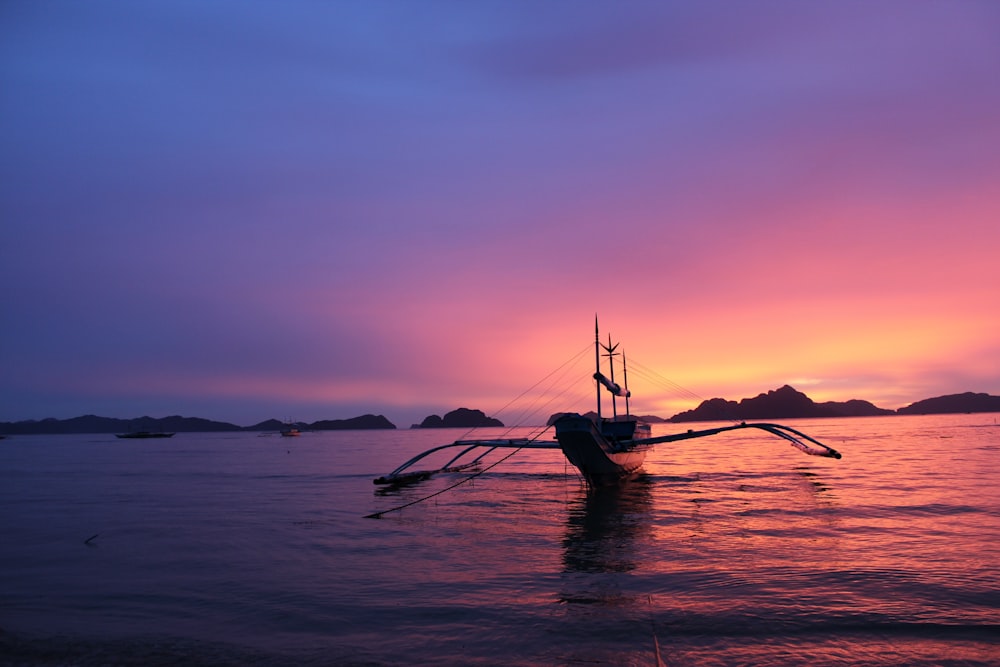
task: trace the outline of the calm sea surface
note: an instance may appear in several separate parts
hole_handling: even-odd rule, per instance
[[[766,434],[741,433],[660,446],[648,457],[644,475],[617,491],[590,493],[558,451],[523,451],[464,485],[380,519],[362,518],[440,491],[464,477],[454,473],[388,493],[370,482],[414,454],[465,434],[453,430],[307,433],[297,439],[251,434],[180,434],[169,440],[127,441],[108,436],[22,436],[0,441],[0,664],[610,665],[999,665],[1000,657],[1000,414],[787,421],[844,453],[841,461],[809,457]]]

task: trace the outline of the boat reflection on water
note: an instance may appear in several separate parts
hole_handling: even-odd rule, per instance
[[[626,485],[588,488],[582,492],[580,498],[568,508],[566,532],[563,542],[563,563],[565,572],[597,573],[628,572],[636,568],[635,549],[637,544],[650,539],[652,535],[652,510],[651,477],[641,474]]]

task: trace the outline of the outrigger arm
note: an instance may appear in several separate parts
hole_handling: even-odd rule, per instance
[[[832,448],[797,430],[780,424],[768,423],[753,423],[741,422],[740,424],[701,430],[690,430],[686,432],[649,438],[638,439],[632,442],[651,445],[656,444],[709,436],[729,431],[747,428],[755,428],[763,430],[789,441],[793,446],[807,454],[838,459],[842,458],[841,454]],[[809,446],[804,440],[816,446]]]
[[[372,480],[377,485],[399,485],[427,479],[437,473],[462,471],[479,464],[484,457],[498,449],[560,449],[558,442],[524,438],[514,439],[459,440],[427,450],[413,457],[388,474]],[[807,454],[838,459],[842,458],[840,453],[815,439],[791,427],[772,423],[743,423],[701,430],[689,430],[685,432],[623,442],[639,445],[651,445],[709,436],[740,429],[753,428],[763,430],[786,440],[793,446]],[[434,453],[453,448],[462,449],[444,465],[433,469],[413,471],[408,470],[415,464]],[[477,449],[483,449],[473,458],[463,463],[458,463],[463,457]]]
[[[476,465],[486,456],[497,449],[559,449],[559,444],[554,441],[539,441],[532,439],[485,439],[483,440],[459,440],[452,443],[435,447],[419,454],[404,463],[387,475],[376,478],[373,483],[379,485],[403,484],[428,478],[437,473],[446,472],[457,472]],[[465,447],[443,466],[436,469],[406,472],[408,468],[431,454],[447,449]],[[456,463],[469,452],[479,448],[485,449],[471,460],[461,464]]]

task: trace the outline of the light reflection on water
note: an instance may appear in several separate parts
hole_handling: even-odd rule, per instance
[[[361,518],[441,491],[462,477],[447,475],[389,492],[373,488],[370,480],[427,447],[461,435],[448,431],[309,433],[295,440],[239,435],[180,434],[170,441],[127,443],[103,436],[37,437],[4,440],[0,487],[6,533],[0,547],[1,649],[30,663],[43,645],[71,663],[178,661],[212,664],[655,664],[656,645],[669,665],[764,664],[996,664],[1000,646],[1000,596],[994,567],[1000,552],[1000,501],[996,498],[1000,433],[995,414],[826,420],[793,424],[844,453],[842,461],[808,457],[767,435],[733,434],[654,449],[642,475],[623,488],[588,492],[558,452],[524,452],[453,490],[378,520]]]

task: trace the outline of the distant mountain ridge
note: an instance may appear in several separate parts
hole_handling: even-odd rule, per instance
[[[145,416],[132,419],[122,419],[103,417],[92,415],[84,415],[79,417],[62,420],[51,418],[38,421],[30,420],[15,422],[0,422],[0,432],[8,434],[55,434],[122,433],[145,431],[190,432],[215,432],[242,431],[241,427],[227,423],[198,418],[175,416],[156,418]]]
[[[800,418],[859,417],[863,416],[967,413],[1000,412],[1000,396],[969,392],[932,398],[917,402],[895,411],[877,407],[868,401],[853,399],[841,402],[831,401],[816,403],[805,394],[786,384],[781,388],[737,401],[715,398],[703,401],[697,408],[679,413],[668,419],[659,421],[664,422],[768,420]],[[636,418],[651,424],[658,418],[646,416]],[[549,426],[564,412],[551,415],[548,421]],[[587,413],[595,419],[597,414]]]
[[[245,428],[230,423],[190,417],[172,416],[161,418],[143,417],[131,419],[110,418],[93,415],[84,416],[61,420],[53,418],[12,422],[0,422],[0,433],[11,435],[50,434],[124,433],[142,431],[198,432],[278,431],[286,426],[286,422],[270,419]],[[311,424],[299,423],[295,427],[306,430],[396,429],[395,425],[382,415],[369,414],[345,420],[321,420]]]
[[[798,418],[873,416],[895,414],[894,411],[880,408],[867,401],[855,399],[843,402],[831,401],[817,404],[805,394],[796,390],[787,384],[778,389],[769,391],[752,398],[744,398],[738,402],[719,398],[710,399],[702,402],[697,408],[674,415],[669,421],[676,422],[726,420],[756,420]]]
[[[1000,396],[970,392],[940,396],[918,401],[895,411],[880,408],[867,401],[857,399],[817,403],[804,394],[785,384],[781,388],[737,401],[714,398],[702,402],[697,408],[679,413],[666,420],[652,415],[637,418],[648,423],[671,422],[872,416],[897,414],[910,415],[1000,412]],[[173,416],[156,418],[146,416],[133,419],[122,419],[84,415],[62,420],[53,418],[0,423],[0,434],[11,435],[50,434],[124,433],[140,431],[200,432],[279,431],[288,424],[272,419],[247,427],[224,422],[192,417]],[[440,417],[432,414],[414,428],[429,428],[503,426],[501,421],[486,416],[482,411],[460,408]],[[395,425],[382,415],[365,414],[359,417],[294,424],[302,430],[349,430],[396,429]]]
[[[1000,396],[994,396],[983,393],[966,392],[961,394],[955,394],[926,399],[897,410],[898,414],[941,414],[964,413],[1000,412]]]

